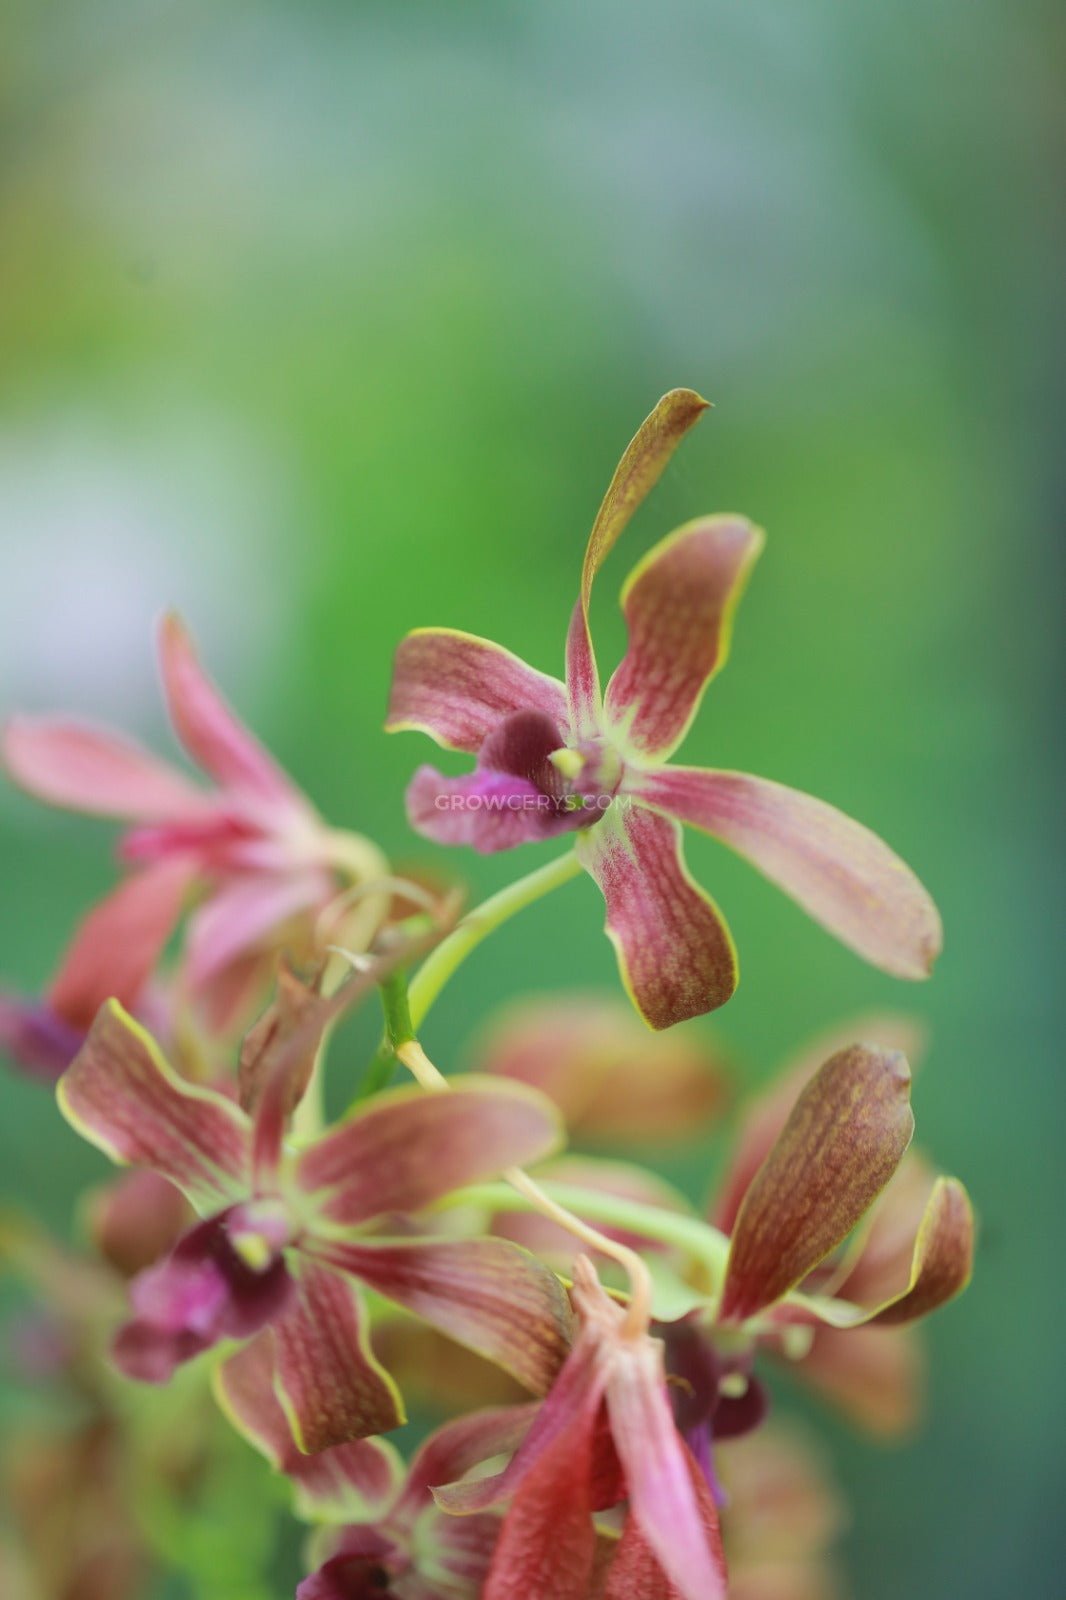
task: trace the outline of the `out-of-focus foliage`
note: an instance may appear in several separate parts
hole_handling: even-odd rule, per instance
[[[920,1006],[934,1042],[915,1094],[926,1146],[967,1179],[983,1220],[983,1248],[968,1299],[933,1324],[932,1418],[921,1440],[888,1456],[839,1434],[855,1520],[849,1555],[864,1596],[1043,1593],[1059,1568],[1062,1374],[1043,1220],[1061,1214],[1060,1064],[1052,1013],[1055,923],[1053,630],[1058,605],[1061,423],[1061,14],[1036,0],[851,7],[838,0],[638,4],[185,4],[11,0],[0,75],[0,501],[3,505],[1,672],[4,705],[80,709],[162,740],[149,628],[166,604],[183,610],[217,676],[330,819],[375,835],[399,860],[441,863],[404,826],[401,789],[427,747],[379,733],[394,643],[409,626],[438,622],[490,635],[554,672],[589,523],[620,446],[663,389],[690,383],[718,405],[633,526],[596,599],[601,664],[622,641],[609,590],[653,539],[698,510],[741,509],[768,528],[768,548],[744,602],[732,657],[685,746],[685,760],[760,772],[822,795],[880,832],[920,872],[944,911],[946,950],[931,986],[904,993],[846,953],[711,841],[691,839],[690,863],[727,912],[742,956],[742,987],[719,1024],[757,1082],[808,1033],[862,1007]],[[2,975],[28,989],[45,981],[76,913],[111,881],[104,829],[36,810],[4,791]],[[615,985],[598,896],[584,879],[526,915],[470,961],[432,1017],[435,1056],[457,1061],[493,999],[552,985]],[[67,1130],[39,1086],[3,1078],[0,1167],[7,1194],[66,1229],[77,1190],[104,1165]],[[476,893],[495,888],[538,856],[465,861]],[[710,1175],[698,1152],[670,1175],[695,1195]],[[251,1493],[237,1497],[258,1540],[261,1514]]]

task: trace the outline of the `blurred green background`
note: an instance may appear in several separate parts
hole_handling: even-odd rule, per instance
[[[184,611],[216,676],[332,821],[376,834],[398,859],[434,859],[407,831],[400,796],[428,741],[380,734],[393,646],[407,627],[438,622],[489,635],[556,672],[588,526],[621,448],[662,390],[687,383],[716,401],[603,573],[593,611],[602,667],[622,646],[614,596],[631,563],[656,538],[697,511],[743,510],[768,528],[768,546],[739,615],[732,658],[685,746],[685,761],[748,769],[815,792],[874,827],[920,872],[943,908],[947,946],[933,983],[913,990],[869,971],[724,849],[691,836],[688,858],[728,914],[742,957],[742,988],[718,1021],[756,1082],[812,1031],[868,1007],[906,1008],[930,1020],[934,1048],[914,1092],[920,1141],[969,1184],[984,1225],[974,1288],[933,1323],[933,1406],[923,1437],[888,1454],[825,1422],[855,1509],[848,1554],[864,1599],[1052,1593],[1063,1565],[1063,1364],[1052,1294],[1063,1210],[1058,948],[1056,628],[1062,573],[1062,9],[1036,0],[903,0],[884,8],[820,0],[400,4],[5,1],[0,124],[0,681],[5,708],[77,709],[168,746],[154,676],[151,625],[167,604]],[[1,974],[26,990],[45,982],[76,913],[112,880],[107,829],[43,811],[3,791]],[[616,984],[598,894],[582,879],[513,924],[472,960],[434,1013],[429,1043],[451,1063],[495,999],[555,984]],[[7,1073],[0,1081],[0,1184],[64,1230],[79,1186],[105,1166],[61,1125],[48,1093]],[[559,847],[447,863],[483,894]]]

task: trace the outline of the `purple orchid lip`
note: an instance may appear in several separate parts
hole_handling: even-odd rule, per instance
[[[203,1222],[186,1234],[164,1261],[139,1274],[130,1287],[134,1317],[118,1334],[114,1348],[115,1359],[127,1375],[151,1382],[166,1382],[176,1365],[205,1350],[226,1337],[247,1338],[280,1316],[291,1300],[295,1286],[280,1250],[267,1256],[258,1270],[235,1248],[229,1234],[231,1219],[244,1208],[235,1207]]]

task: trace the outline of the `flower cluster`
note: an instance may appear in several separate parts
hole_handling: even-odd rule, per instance
[[[758,1099],[740,1107],[730,1158],[693,1205],[647,1164],[664,1144],[704,1142],[730,1113],[736,1072],[713,1037],[673,1027],[722,1006],[737,985],[736,955],[723,916],[685,867],[681,824],[694,826],[738,850],[858,954],[899,978],[929,972],[941,932],[935,907],[913,873],[875,836],[831,807],[773,781],[669,764],[726,653],[736,605],[763,536],[737,516],[697,518],[663,540],[633,570],[621,597],[630,640],[624,657],[602,693],[588,622],[593,578],[705,403],[682,389],[659,402],[617,467],[589,540],[560,679],[542,674],[491,642],[446,629],[418,629],[399,644],[387,727],[429,732],[442,745],[477,757],[468,776],[446,777],[429,766],[412,777],[406,811],[416,831],[440,844],[501,851],[546,838],[565,840],[565,852],[458,921],[453,898],[395,875],[369,838],[328,825],[252,736],[203,672],[183,626],[169,616],[160,636],[164,692],[177,735],[207,786],[112,733],[67,720],[13,718],[1,744],[12,779],[45,802],[124,823],[119,883],[77,929],[41,998],[0,998],[0,1039],[14,1064],[56,1083],[67,1122],[108,1157],[131,1169],[86,1197],[87,1255],[72,1258],[22,1218],[0,1220],[0,1260],[28,1282],[39,1303],[13,1342],[27,1379],[61,1383],[81,1395],[77,1424],[50,1452],[28,1435],[2,1468],[19,1517],[0,1531],[0,1578],[6,1595],[138,1600],[156,1568],[178,1567],[196,1585],[201,1540],[169,1535],[160,1508],[226,1483],[228,1443],[270,1505],[266,1468],[288,1483],[289,1505],[312,1525],[298,1600],[714,1600],[832,1593],[839,1504],[815,1450],[775,1419],[768,1424],[775,1364],[785,1364],[874,1433],[911,1427],[921,1409],[921,1347],[911,1326],[965,1286],[973,1253],[973,1215],[964,1189],[911,1148],[910,1070],[897,1019],[868,1019],[787,1068]],[[463,1068],[446,1078],[419,1041],[433,999],[462,960],[504,919],[584,869],[606,899],[606,928],[641,1023],[625,1002],[577,994],[534,999],[498,1012]],[[348,1110],[330,1117],[324,1073],[335,1026],[368,996],[380,996],[385,1037],[360,1077],[351,1077]],[[51,1537],[25,1463],[40,1458],[72,1514]],[[244,1547],[244,1580],[259,1559],[262,1583],[239,1592],[279,1596],[268,1553]],[[425,1427],[406,1463],[390,1437],[411,1411]]]

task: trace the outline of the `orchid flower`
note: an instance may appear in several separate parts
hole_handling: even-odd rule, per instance
[[[385,1591],[399,1600],[479,1600],[502,1522],[498,1510],[461,1518],[446,1515],[436,1504],[431,1488],[455,1479],[491,1457],[514,1450],[529,1427],[535,1407],[528,1405],[478,1411],[448,1423],[428,1437],[405,1470],[397,1451],[386,1440],[366,1439],[335,1446],[312,1456],[302,1456],[293,1444],[285,1414],[273,1391],[271,1352],[261,1336],[219,1367],[215,1387],[221,1405],[239,1431],[292,1483],[296,1511],[302,1518],[320,1525],[312,1539],[312,1573],[297,1588],[297,1600],[366,1600]]]
[[[597,1535],[592,1513],[629,1500],[625,1526],[606,1579],[602,1600],[624,1600],[637,1591],[649,1600],[712,1600],[727,1593],[717,1514],[703,1478],[675,1426],[666,1385],[661,1341],[627,1328],[625,1312],[604,1292],[587,1257],[575,1261],[572,1297],[580,1326],[573,1348],[519,1449],[502,1473],[451,1485],[437,1491],[438,1503],[453,1513],[479,1513],[506,1499],[509,1503],[482,1600],[525,1600],[532,1595],[551,1595],[554,1600],[586,1600],[597,1556]]]
[[[900,1435],[912,1427],[920,1413],[925,1364],[922,1345],[913,1326],[869,1324],[842,1330],[823,1324],[815,1326],[809,1351],[791,1364],[796,1375],[870,1432],[886,1437]],[[732,1230],[745,1192],[785,1126],[794,1103],[829,1054],[834,1054],[850,1039],[869,1036],[904,1052],[913,1066],[925,1050],[925,1034],[911,1017],[878,1015],[836,1026],[789,1061],[747,1106],[733,1141],[732,1154],[709,1212],[713,1224],[728,1235]],[[906,1279],[911,1254],[937,1175],[928,1160],[912,1144],[848,1247],[833,1255],[810,1275],[806,1286],[822,1292],[830,1282],[835,1297],[866,1305],[875,1305]]]
[[[942,942],[937,910],[914,874],[875,835],[823,802],[768,780],[730,772],[667,765],[692,722],[707,683],[726,660],[734,610],[764,537],[739,515],[703,517],[680,527],[639,562],[621,591],[629,648],[602,696],[589,628],[589,602],[596,572],[706,403],[690,390],[674,390],[661,400],[626,450],[593,525],[567,641],[565,683],[535,670],[491,641],[447,629],[416,629],[399,646],[386,728],[420,729],[445,748],[477,754],[476,772],[450,779],[429,766],[418,770],[407,792],[408,815],[415,829],[442,844],[467,844],[488,853],[575,829],[578,861],[597,882],[607,900],[606,930],[617,951],[623,981],[644,1018],[657,1029],[713,1009],[730,999],[738,980],[734,946],[718,907],[689,876],[682,852],[681,823],[702,829],[741,853],[849,947],[886,972],[911,980],[926,976]]]
[[[162,623],[159,645],[163,686],[173,726],[185,750],[216,787],[209,791],[122,736],[73,720],[19,716],[4,730],[0,753],[11,777],[36,798],[64,808],[133,823],[122,838],[119,854],[132,871],[82,922],[48,994],[50,1014],[67,1028],[87,1030],[102,1002],[113,997],[134,1008],[191,894],[205,896],[189,921],[187,979],[191,993],[211,992],[226,1011],[248,990],[248,961],[266,944],[275,951],[279,930],[293,918],[322,908],[336,893],[338,871],[355,881],[376,879],[386,870],[382,856],[367,839],[330,829],[225,702],[200,665],[188,635],[177,618],[169,614]],[[43,1048],[56,1044],[48,1030],[38,1023]]]
[[[402,1420],[400,1396],[369,1347],[367,1313],[357,1283],[376,1290],[509,1370],[536,1393],[545,1390],[568,1347],[568,1307],[558,1280],[524,1251],[501,1240],[392,1236],[381,1230],[387,1218],[419,1211],[459,1185],[546,1154],[559,1139],[558,1119],[547,1100],[522,1086],[464,1076],[447,1095],[410,1088],[383,1094],[301,1149],[286,1144],[287,1113],[293,1108],[293,1052],[284,1052],[265,1083],[258,1085],[254,1117],[220,1093],[187,1082],[173,1072],[148,1034],[111,1001],[101,1010],[85,1045],[58,1085],[59,1105],[73,1126],[115,1160],[153,1169],[182,1191],[203,1220],[183,1235],[166,1260],[135,1277],[130,1290],[135,1316],[117,1334],[113,1355],[128,1376],[164,1382],[178,1364],[225,1339],[247,1340],[268,1326],[272,1330],[276,1384],[300,1450],[310,1451],[391,1428]]]
[[[714,1296],[693,1295],[693,1309],[663,1331],[669,1367],[686,1379],[683,1428],[695,1453],[709,1472],[711,1439],[742,1432],[760,1420],[766,1406],[760,1384],[750,1376],[753,1355],[760,1344],[783,1345],[801,1358],[828,1332],[834,1353],[846,1336],[861,1341],[921,1318],[963,1291],[971,1273],[974,1224],[967,1193],[958,1180],[940,1177],[921,1186],[919,1206],[903,1160],[913,1132],[909,1068],[902,1054],[855,1045],[832,1056],[806,1085],[754,1173],[750,1174],[752,1146],[743,1144],[736,1170],[750,1172],[743,1190],[727,1184],[728,1207],[715,1214],[731,1231],[720,1287]],[[858,1260],[846,1257],[843,1271],[817,1272],[845,1242],[898,1172],[903,1180],[903,1206],[886,1193],[868,1235],[859,1234]],[[860,1362],[860,1372],[840,1385],[849,1389],[870,1370]],[[862,1271],[861,1246],[872,1251]]]

